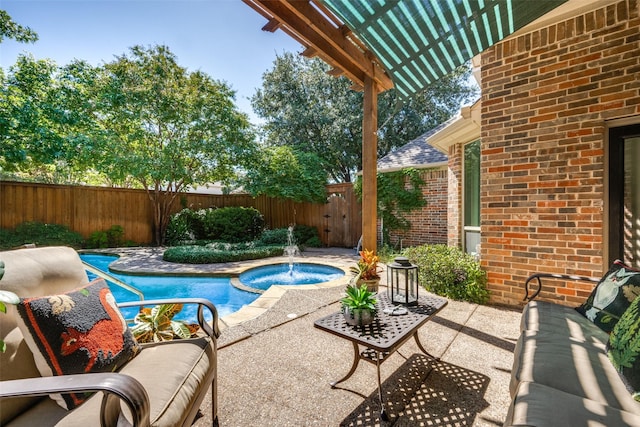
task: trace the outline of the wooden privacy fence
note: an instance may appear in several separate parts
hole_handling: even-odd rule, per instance
[[[88,238],[92,232],[108,230],[112,225],[121,225],[124,230],[124,239],[148,245],[153,239],[152,205],[145,190],[98,187],[59,185],[0,181],[0,228],[11,229],[24,222],[31,221],[64,225]],[[232,206],[254,207],[262,213],[268,228],[279,228],[297,224],[317,227],[324,246],[343,247],[354,247],[361,234],[361,208],[354,193],[352,183],[327,185],[328,198],[325,204],[300,203],[261,196],[255,198],[245,194],[219,195],[188,193],[182,193],[174,205],[174,212],[181,210],[183,205],[193,209]]]

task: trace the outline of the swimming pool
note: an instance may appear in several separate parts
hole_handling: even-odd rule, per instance
[[[223,317],[239,310],[257,299],[261,295],[240,290],[230,285],[230,278],[219,277],[150,275],[146,276],[128,275],[109,271],[108,265],[119,258],[117,256],[98,254],[80,254],[80,258],[87,263],[142,291],[145,299],[160,299],[169,297],[182,298],[190,297],[205,298],[211,301],[216,306],[219,316]],[[117,302],[135,301],[139,300],[137,295],[112,283],[108,283]],[[179,318],[190,322],[197,323],[197,305],[184,306]],[[121,309],[126,319],[133,318],[137,312],[136,308]],[[209,311],[205,309],[204,312],[206,321],[211,321],[212,317]],[[88,272],[90,279],[97,277]]]

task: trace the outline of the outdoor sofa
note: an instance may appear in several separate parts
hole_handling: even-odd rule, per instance
[[[504,425],[509,426],[640,426],[640,404],[637,392],[640,388],[640,359],[632,356],[640,350],[640,322],[639,309],[640,273],[617,261],[602,279],[551,274],[535,274],[529,277],[525,285],[528,294],[530,284],[538,284],[537,290],[524,307],[521,320],[521,332],[515,348],[510,388],[512,401]],[[542,281],[553,284],[553,280],[598,284],[587,301],[579,307],[575,308],[549,302],[533,300],[543,287]],[[619,361],[627,356],[626,366]]]
[[[199,407],[210,387],[212,391],[212,421],[217,425],[216,340],[219,334],[215,307],[207,300],[192,299],[187,302],[199,304],[198,314],[201,332],[197,338],[183,339],[147,344],[137,344],[126,323],[112,307],[116,305],[100,278],[90,283],[83,264],[75,249],[63,247],[44,247],[0,252],[0,290],[10,291],[22,298],[19,305],[8,305],[6,313],[0,313],[0,337],[6,344],[6,351],[0,354],[0,426],[113,426],[117,425],[152,426],[190,426],[197,415]],[[65,316],[64,321],[74,322],[78,330],[67,325],[61,334],[54,326]],[[213,325],[206,324],[203,315],[205,308],[213,313]],[[91,336],[101,340],[99,348],[88,342]],[[62,342],[49,338],[51,332],[62,338]],[[146,301],[146,305],[154,305],[160,301]],[[34,345],[42,351],[32,351]]]

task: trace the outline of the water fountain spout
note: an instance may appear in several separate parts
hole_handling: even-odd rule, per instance
[[[289,275],[293,275],[294,261],[294,257],[301,254],[298,247],[295,243],[293,232],[293,226],[288,226],[287,244],[284,248],[284,255],[288,256],[289,264]]]

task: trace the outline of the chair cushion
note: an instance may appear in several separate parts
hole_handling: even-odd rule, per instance
[[[140,382],[147,392],[150,404],[150,421],[152,427],[173,427],[183,425],[194,417],[190,410],[197,411],[216,374],[216,364],[215,347],[210,338],[180,339],[158,343],[140,345],[141,349],[138,355],[123,367],[119,372],[131,376]],[[50,399],[44,399],[8,423],[5,427],[30,427],[41,424],[41,420],[46,418],[50,425],[61,427],[83,427],[100,425],[101,393],[96,393],[84,403],[72,411],[66,411],[57,405]]]
[[[636,298],[613,329],[606,347],[609,358],[616,369],[635,400],[640,401],[640,298]]]
[[[634,269],[625,265],[621,260],[616,260],[608,271],[603,277],[587,300],[580,306],[576,310],[594,323],[606,332],[611,332],[620,318],[633,301],[640,293],[640,271]]]
[[[46,376],[93,372],[108,372],[115,371],[136,355],[139,347],[116,305],[112,294],[106,282],[99,278],[84,287],[63,294],[40,297],[22,298],[17,307],[20,317],[18,325],[33,355],[40,374]],[[64,408],[71,409],[83,402],[87,397],[75,394],[55,395],[54,399]]]

